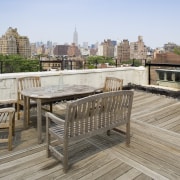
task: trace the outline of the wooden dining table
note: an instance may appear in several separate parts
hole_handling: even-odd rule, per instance
[[[27,128],[28,124],[27,125],[28,120],[29,106],[29,100],[32,100],[36,102],[37,104],[37,126],[38,142],[39,144],[42,143],[42,108],[43,104],[45,104],[51,102],[53,103],[58,102],[63,100],[67,100],[81,98],[86,96],[91,95],[95,93],[97,89],[93,87],[86,85],[72,85],[64,84],[63,87],[55,86],[40,87],[24,89],[22,92],[22,94],[24,97],[24,120],[23,122],[24,128]]]

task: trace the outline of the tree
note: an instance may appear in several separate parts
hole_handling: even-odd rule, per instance
[[[2,72],[0,73],[5,73],[22,72],[34,72],[39,71],[39,60],[37,60],[25,59],[25,58],[18,55],[2,55],[1,53],[0,58],[1,66],[1,70]]]
[[[110,65],[115,65],[115,63],[113,59],[113,58],[102,56],[90,56],[87,58],[88,68],[90,68],[91,69],[96,67],[98,65],[96,64],[101,64],[108,63]]]
[[[174,48],[174,53],[180,55],[180,47],[179,46],[177,47]]]

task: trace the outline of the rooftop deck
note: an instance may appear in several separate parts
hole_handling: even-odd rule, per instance
[[[66,175],[63,173],[62,166],[60,162],[53,157],[46,158],[45,151],[45,143],[37,146],[36,121],[36,116],[32,117],[32,122],[30,126],[27,130],[23,130],[22,120],[16,121],[16,134],[14,140],[13,152],[8,151],[5,144],[0,144],[0,178],[3,179],[71,179],[108,179],[144,179],[180,179],[180,102],[179,100],[160,95],[135,90],[133,105],[131,120],[131,142],[130,147],[126,147],[125,142],[125,136],[112,131],[111,137],[104,134],[95,136],[71,145],[70,156],[70,163],[72,166]],[[43,130],[43,136],[45,139],[45,127]],[[124,127],[118,127],[123,131]]]

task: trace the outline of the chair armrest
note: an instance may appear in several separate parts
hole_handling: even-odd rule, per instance
[[[4,105],[17,103],[17,99],[9,99],[7,100],[0,100],[0,104],[3,104]]]
[[[66,120],[59,118],[61,117],[58,117],[52,113],[50,112],[46,112],[46,117],[48,120],[53,122],[57,124],[64,125],[65,121]]]

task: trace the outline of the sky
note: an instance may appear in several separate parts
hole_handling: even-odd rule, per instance
[[[143,37],[143,40],[146,46],[153,48],[162,47],[169,42],[180,45],[180,24],[178,19],[180,19],[180,0],[0,0],[0,37],[5,34],[5,33],[9,27],[17,28],[19,35],[28,37],[31,43],[52,41],[53,43],[62,44],[66,43],[71,44],[73,41],[73,34],[76,28],[78,35],[78,41],[81,46],[83,42],[88,42],[89,45],[109,39],[121,42],[124,39],[128,39],[130,43],[137,41],[139,35]]]

